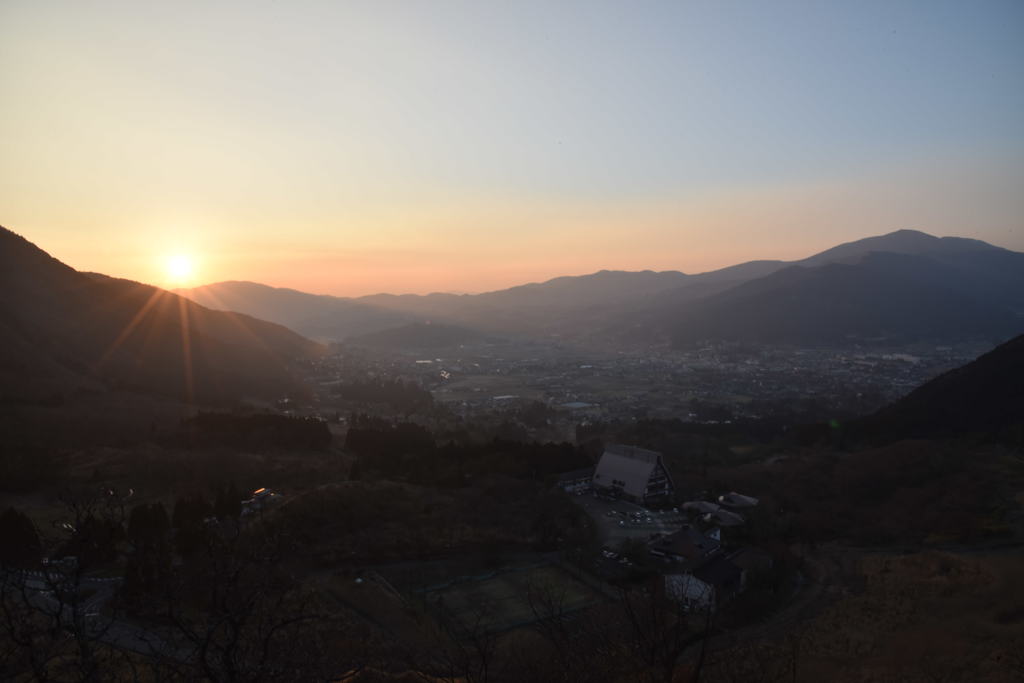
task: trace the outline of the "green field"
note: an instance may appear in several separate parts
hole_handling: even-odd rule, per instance
[[[457,629],[467,632],[487,631],[493,632],[506,630],[536,621],[539,614],[547,614],[549,609],[542,605],[555,605],[558,612],[567,613],[592,605],[604,599],[603,595],[556,566],[544,566],[529,569],[511,570],[485,579],[465,581],[425,593],[427,602],[436,615]]]

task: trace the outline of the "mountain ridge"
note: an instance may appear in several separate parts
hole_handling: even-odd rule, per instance
[[[710,339],[763,343],[816,344],[879,337],[901,342],[927,338],[990,337],[1001,340],[1019,330],[1023,320],[998,300],[1001,292],[953,267],[918,255],[887,252],[870,252],[856,263],[833,262],[818,266],[794,265],[712,296],[681,311],[672,337],[679,343]],[[1024,268],[1024,254],[1019,262]]]
[[[28,400],[40,394],[62,394],[79,387],[132,389],[193,401],[234,401],[247,396],[273,397],[302,385],[290,367],[293,360],[316,357],[324,348],[280,325],[239,313],[214,311],[175,294],[145,284],[104,275],[79,273],[14,232],[0,227],[0,334],[5,351],[0,360],[4,400]]]
[[[853,298],[876,295],[882,305],[889,296],[871,285],[871,275],[885,278],[898,293],[903,280],[898,272],[887,272],[875,254],[891,254],[924,259],[935,273],[943,268],[952,282],[953,300],[964,293],[979,299],[998,294],[999,287],[1021,292],[1020,305],[1024,311],[1024,282],[1012,275],[1024,255],[976,240],[956,237],[937,237],[915,230],[902,230],[844,243],[796,261],[754,260],[707,272],[603,270],[580,276],[563,276],[479,294],[378,294],[352,298],[307,294],[276,287],[261,301],[239,301],[234,309],[279,321],[316,338],[342,340],[415,323],[434,322],[476,329],[485,333],[573,339],[585,345],[603,339],[680,341],[680,337],[695,337],[679,331],[713,301],[727,307],[759,286],[770,292],[779,283],[780,272],[795,268],[809,271],[836,263],[867,269],[857,282],[833,268],[822,281],[805,285],[833,290],[835,299],[855,308],[864,306]],[[264,286],[226,282],[183,291],[208,306],[231,290]],[[913,284],[917,291],[939,305],[945,285],[929,280],[920,266],[921,281]],[[289,291],[297,299],[285,314],[267,308],[269,299]],[[779,308],[776,301],[764,300],[761,307],[774,310],[784,319],[799,320],[800,310]],[[971,326],[971,334],[990,334],[1002,324]],[[945,329],[935,320],[939,330],[953,328],[959,322],[950,317]],[[706,337],[718,335],[712,324]],[[895,312],[881,317],[898,321]],[[906,302],[906,311],[915,312],[911,302]],[[846,287],[833,279],[846,277]],[[899,265],[890,261],[890,268],[898,270]],[[741,334],[754,340],[759,335]],[[869,337],[879,330],[866,330]]]

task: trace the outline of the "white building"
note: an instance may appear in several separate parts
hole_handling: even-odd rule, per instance
[[[745,574],[743,570],[731,561],[729,556],[723,553],[717,553],[689,569],[664,575],[666,597],[682,602],[688,609],[698,609],[713,608],[719,606],[744,588]]]

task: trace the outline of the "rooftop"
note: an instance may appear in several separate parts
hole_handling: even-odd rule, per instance
[[[729,587],[738,585],[743,571],[731,561],[730,557],[722,553],[718,553],[694,569],[692,573],[695,577],[706,583],[720,587]]]
[[[633,446],[617,444],[610,444],[605,447],[605,453],[609,453],[620,456],[641,461],[652,465],[657,463],[661,456],[658,452]]]
[[[720,544],[716,539],[707,536],[700,530],[690,525],[685,525],[673,533],[655,540],[651,544],[652,551],[679,556],[691,560],[705,556],[719,548]]]

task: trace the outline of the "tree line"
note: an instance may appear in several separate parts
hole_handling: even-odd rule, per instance
[[[315,418],[270,414],[238,415],[225,413],[201,412],[195,416],[182,420],[179,431],[168,439],[170,445],[184,447],[220,447],[255,450],[294,449],[323,450],[331,444],[331,434],[325,421]]]
[[[461,442],[439,439],[425,427],[414,423],[360,415],[355,415],[346,437],[345,449],[357,455],[352,478],[400,480],[429,486],[460,487],[482,475],[503,475],[515,478],[541,482],[551,480],[560,473],[593,465],[593,460],[584,450],[567,443],[544,443],[513,441],[497,438],[481,443]]]

